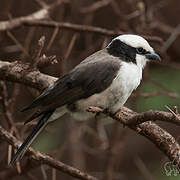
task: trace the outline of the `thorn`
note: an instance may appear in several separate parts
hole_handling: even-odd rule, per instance
[[[174,116],[175,117],[180,120],[180,119],[176,113],[177,112],[175,112],[170,108],[166,105],[165,104],[165,108],[169,110]]]

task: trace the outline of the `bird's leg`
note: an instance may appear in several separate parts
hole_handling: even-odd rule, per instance
[[[95,113],[96,114],[95,117],[97,117],[100,113],[109,114],[110,113],[108,109],[106,107],[105,110],[102,106],[102,108],[100,107],[90,106],[87,108],[87,112]]]

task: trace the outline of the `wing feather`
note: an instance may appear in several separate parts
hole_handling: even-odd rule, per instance
[[[105,55],[100,58],[92,60],[85,60],[85,62],[81,63],[77,66],[71,71],[67,74],[61,77],[57,80],[53,86],[51,86],[45,90],[42,94],[33,101],[32,104],[24,108],[23,111],[38,107],[40,108],[40,113],[45,112],[62,106],[66,104],[70,104],[74,102],[79,99],[86,98],[96,93],[99,93],[103,91],[108,87],[109,87],[116,75],[120,67],[120,62],[119,64],[120,59],[112,59],[112,57],[107,57],[107,55]],[[98,53],[97,51],[97,55],[98,57]],[[38,116],[33,116],[36,117]]]

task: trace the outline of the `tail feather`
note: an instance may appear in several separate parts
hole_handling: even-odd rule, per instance
[[[50,111],[44,114],[37,124],[34,128],[30,135],[26,138],[22,145],[21,145],[16,153],[12,159],[10,163],[10,165],[14,165],[16,161],[17,161],[21,158],[22,158],[25,153],[34,140],[45,126],[46,126],[48,121],[47,121],[53,113],[54,111],[55,110],[51,111]]]

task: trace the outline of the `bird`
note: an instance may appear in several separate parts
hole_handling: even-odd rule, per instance
[[[37,136],[48,123],[60,117],[66,113],[69,112],[74,119],[81,120],[86,120],[94,116],[94,114],[87,112],[88,107],[95,106],[113,113],[117,112],[125,103],[131,94],[140,84],[142,77],[142,72],[147,62],[153,60],[161,60],[161,58],[144,38],[138,35],[130,34],[123,34],[115,38],[103,49],[96,52],[88,57],[66,74],[59,78],[54,84],[49,87],[29,105],[21,110],[24,112],[33,109],[37,110],[25,123],[25,124],[39,117],[40,119],[30,134],[20,146],[12,159],[10,163],[12,165],[22,157]]]

